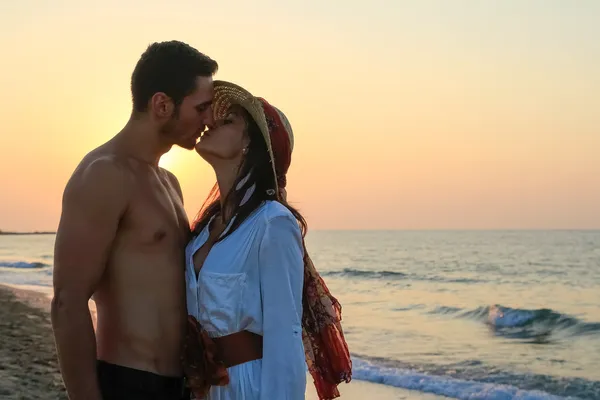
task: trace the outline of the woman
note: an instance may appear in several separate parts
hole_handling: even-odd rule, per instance
[[[350,358],[340,324],[340,305],[330,294],[316,271],[305,250],[304,239],[306,224],[302,216],[285,201],[283,194],[293,146],[292,130],[285,115],[263,99],[255,97],[241,87],[228,82],[216,81],[214,99],[215,127],[204,134],[196,147],[197,152],[213,167],[218,181],[193,225],[194,236],[186,250],[186,277],[189,326],[183,363],[190,386],[196,398],[214,400],[261,399],[305,399],[306,365],[313,376],[320,398],[327,399],[338,397],[337,384],[351,379]]]

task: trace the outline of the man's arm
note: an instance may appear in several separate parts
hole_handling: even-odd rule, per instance
[[[97,360],[95,334],[89,310],[88,303],[102,277],[119,222],[127,206],[128,197],[124,171],[110,159],[98,159],[80,171],[76,171],[66,187],[63,198],[62,212],[55,243],[53,280],[54,290],[51,312],[53,329],[62,376],[70,399],[100,400],[101,396],[97,382],[96,365]]]

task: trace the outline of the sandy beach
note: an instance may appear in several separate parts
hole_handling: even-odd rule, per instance
[[[0,349],[0,398],[5,400],[46,399],[67,399],[59,372],[56,356],[49,315],[49,300],[47,295],[26,290],[0,286],[0,335],[2,342]]]
[[[67,398],[58,367],[49,313],[50,307],[51,291],[39,292],[27,286],[9,286],[0,284],[0,335],[2,342],[0,349],[0,397],[4,400],[46,399],[50,400]],[[435,400],[443,397],[404,390],[382,385],[354,380],[350,383],[340,385],[341,399],[354,400],[369,398],[385,400],[400,399]],[[317,400],[316,393],[310,376],[308,376],[306,400]],[[95,314],[94,303],[90,302],[91,312]]]

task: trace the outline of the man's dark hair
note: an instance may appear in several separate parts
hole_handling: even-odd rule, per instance
[[[163,92],[171,98],[177,108],[186,96],[195,89],[197,77],[211,77],[217,72],[218,66],[217,62],[189,45],[179,41],[169,41],[150,44],[141,56],[133,72],[131,80],[131,88],[134,112],[143,112],[147,110],[149,101],[156,92]]]

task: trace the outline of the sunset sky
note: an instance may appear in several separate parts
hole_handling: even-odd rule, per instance
[[[144,1],[18,0],[0,4],[0,90],[0,230],[56,230],[63,187],[82,155],[115,135],[127,121],[131,108],[129,80],[136,61],[150,42],[175,39],[185,41],[220,62],[217,78],[237,82],[281,108],[291,121],[297,139],[287,186],[290,200],[305,216],[311,229],[491,229],[600,228],[600,1],[517,0],[491,1],[369,0]],[[195,214],[215,180],[212,170],[193,152],[174,149],[160,163],[179,177],[190,217]]]

